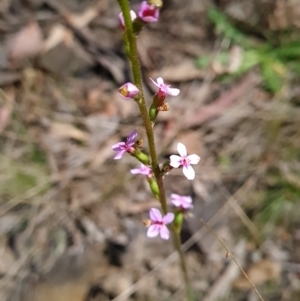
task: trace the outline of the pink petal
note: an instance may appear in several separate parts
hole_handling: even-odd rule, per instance
[[[168,224],[171,223],[174,219],[174,214],[170,212],[166,214],[162,219],[162,220],[164,224]]]
[[[147,236],[150,237],[156,237],[160,232],[160,226],[155,224],[154,225],[150,225],[147,231]]]
[[[120,150],[114,158],[116,160],[121,159],[124,154],[126,151],[125,150],[121,150],[121,152]]]
[[[183,174],[188,178],[186,179],[193,180],[195,177],[195,172],[193,168],[191,168],[193,167],[189,165],[187,166],[183,166]]]
[[[187,156],[187,151],[185,145],[181,143],[178,143],[177,148],[177,150],[181,157],[183,157]]]
[[[137,131],[135,130],[133,130],[130,134],[127,139],[127,144],[131,144],[135,142],[135,140],[137,137]]]
[[[124,142],[119,142],[117,143],[112,146],[112,150],[117,151],[123,150],[122,145],[124,148],[125,144]]]
[[[162,227],[161,225],[160,231],[160,235],[162,239],[167,240],[168,240],[170,235],[169,232],[168,228],[164,225]]]
[[[176,155],[171,155],[170,158],[170,165],[175,168],[178,168],[180,166],[181,158],[180,156]]]
[[[174,199],[179,199],[182,197],[180,195],[176,194],[171,194],[171,198]]]
[[[170,95],[175,96],[179,95],[180,91],[179,89],[175,88],[168,88],[167,94],[168,93]]]
[[[190,164],[198,164],[200,160],[200,157],[198,155],[194,154],[187,156],[187,158]]]
[[[162,216],[160,211],[156,208],[151,208],[150,211],[149,216],[150,214],[150,219],[153,221],[157,221],[161,222],[162,220]]]

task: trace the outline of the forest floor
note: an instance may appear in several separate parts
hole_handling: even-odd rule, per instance
[[[184,288],[177,260],[170,241],[147,238],[143,220],[148,217],[149,208],[158,206],[142,176],[131,175],[129,170],[138,166],[132,157],[126,155],[119,161],[114,160],[111,146],[126,137],[135,127],[146,145],[144,129],[135,103],[121,99],[117,92],[119,87],[130,79],[130,71],[124,52],[118,19],[119,9],[116,0],[1,0],[0,5],[0,247],[0,299],[14,301],[183,300]],[[185,221],[182,237],[194,300],[209,301],[254,301],[259,299],[234,262],[213,234],[203,226],[202,219],[214,230],[234,255],[266,301],[300,300],[300,79],[300,3],[296,0],[243,1],[233,0],[165,0],[159,22],[145,27],[137,38],[148,106],[155,89],[149,78],[163,77],[166,83],[181,89],[180,96],[167,99],[171,110],[160,114],[154,130],[161,162],[175,152],[178,141],[186,145],[190,153],[198,154],[201,158],[194,181],[187,181],[178,169],[165,178],[167,197],[172,193],[193,196],[194,214]],[[131,1],[132,8],[137,11],[140,1]]]

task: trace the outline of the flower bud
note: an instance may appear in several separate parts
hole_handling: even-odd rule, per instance
[[[159,9],[157,6],[148,4],[147,1],[143,1],[141,4],[138,14],[139,18],[144,22],[146,23],[150,23],[157,22],[159,17]]]
[[[155,181],[153,177],[148,177],[147,179],[151,190],[153,194],[155,197],[156,198],[159,200],[159,188],[156,181]]]
[[[134,152],[131,155],[136,158],[142,163],[145,165],[149,165],[150,164],[149,161],[149,157],[144,153],[139,150],[140,149],[135,148]]]
[[[138,88],[133,84],[129,82],[119,88],[119,93],[123,98],[128,99],[135,99],[135,98],[139,93],[140,92]]]

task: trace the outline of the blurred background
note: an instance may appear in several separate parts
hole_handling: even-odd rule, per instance
[[[144,177],[131,175],[129,170],[139,165],[131,156],[125,156],[119,161],[114,161],[111,146],[136,128],[140,138],[146,139],[136,104],[119,98],[117,88],[130,79],[130,70],[125,56],[117,17],[120,12],[116,0],[0,0],[0,9],[0,300],[16,301],[183,300],[184,288],[177,260],[170,241],[147,238],[142,220],[148,217],[149,208],[159,205],[151,195]],[[167,197],[172,193],[192,196],[195,204],[192,216],[186,220],[182,234],[188,268],[195,301],[257,301],[257,297],[231,258],[226,258],[226,251],[219,242],[203,225],[200,219],[205,219],[235,256],[266,301],[300,300],[300,90],[299,85],[300,63],[300,0],[165,0],[159,22],[145,27],[138,37],[138,44],[148,106],[155,89],[149,79],[161,76],[169,84],[182,90],[179,96],[167,99],[171,110],[160,114],[155,129],[157,147],[161,162],[176,151],[177,142],[185,143],[189,152],[199,154],[202,160],[196,167],[196,180],[187,181],[180,170],[173,171],[165,180]],[[141,1],[131,1],[131,7],[137,11]]]

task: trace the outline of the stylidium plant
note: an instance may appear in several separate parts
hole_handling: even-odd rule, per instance
[[[130,9],[129,0],[117,0],[121,9],[119,16],[119,20],[122,30],[125,52],[128,58],[131,68],[133,80],[122,85],[119,89],[119,93],[124,99],[134,101],[138,107],[140,112],[147,138],[148,146],[148,153],[142,151],[143,145],[135,128],[124,141],[119,142],[112,146],[112,150],[117,153],[113,159],[117,160],[121,159],[126,153],[135,158],[141,163],[140,168],[130,169],[131,175],[143,175],[147,181],[153,195],[158,201],[157,205],[161,210],[155,208],[151,208],[149,214],[149,219],[144,220],[144,224],[148,229],[146,234],[149,239],[159,236],[162,240],[167,240],[171,237],[179,257],[180,265],[185,285],[186,293],[186,300],[191,300],[191,293],[187,269],[183,253],[181,247],[181,231],[183,220],[189,216],[189,211],[194,208],[193,201],[191,196],[185,196],[172,193],[169,200],[167,201],[164,185],[164,178],[168,175],[172,176],[172,170],[175,168],[181,168],[185,177],[189,180],[195,180],[196,173],[192,165],[199,164],[200,158],[197,154],[188,154],[186,147],[183,143],[178,142],[177,147],[178,154],[172,154],[167,162],[160,162],[157,154],[154,133],[156,119],[159,113],[169,110],[169,106],[165,102],[166,97],[172,96],[175,97],[180,94],[180,90],[165,83],[162,77],[158,77],[156,81],[150,78],[152,82],[158,89],[152,99],[151,106],[147,107],[142,85],[142,77],[138,53],[137,40],[139,32],[149,23],[158,22],[162,0],[154,0],[142,1],[137,13]],[[263,299],[243,270],[241,269],[259,297],[263,301]]]
[[[180,90],[165,83],[162,77],[158,77],[156,80],[150,79],[157,88],[156,92],[149,107],[147,107],[142,86],[142,78],[138,53],[137,48],[137,40],[138,34],[147,23],[158,22],[162,0],[150,0],[141,2],[138,12],[130,11],[129,0],[117,0],[121,9],[119,16],[119,21],[121,25],[125,49],[126,54],[130,63],[133,79],[132,83],[128,82],[119,88],[119,93],[124,99],[134,101],[138,106],[147,137],[148,145],[148,154],[142,151],[142,146],[136,130],[131,132],[124,142],[119,142],[112,146],[112,150],[116,152],[114,159],[121,159],[126,153],[137,159],[141,164],[139,168],[131,169],[130,172],[134,175],[144,175],[154,196],[158,201],[158,206],[162,209],[151,208],[149,214],[150,219],[145,220],[144,224],[148,229],[146,234],[150,239],[158,236],[162,239],[167,241],[171,235],[176,250],[178,253],[187,295],[190,296],[190,289],[187,269],[181,247],[181,239],[180,234],[183,220],[186,216],[185,211],[193,209],[193,204],[191,196],[183,196],[172,193],[169,201],[167,201],[164,185],[164,177],[169,174],[172,176],[172,169],[182,167],[184,175],[190,180],[195,179],[195,171],[191,165],[199,163],[200,158],[197,154],[188,155],[185,145],[178,143],[177,148],[179,155],[171,155],[169,160],[165,162],[160,162],[157,154],[154,133],[156,119],[159,113],[169,110],[169,106],[165,102],[166,97],[172,96],[175,97],[180,94]]]

